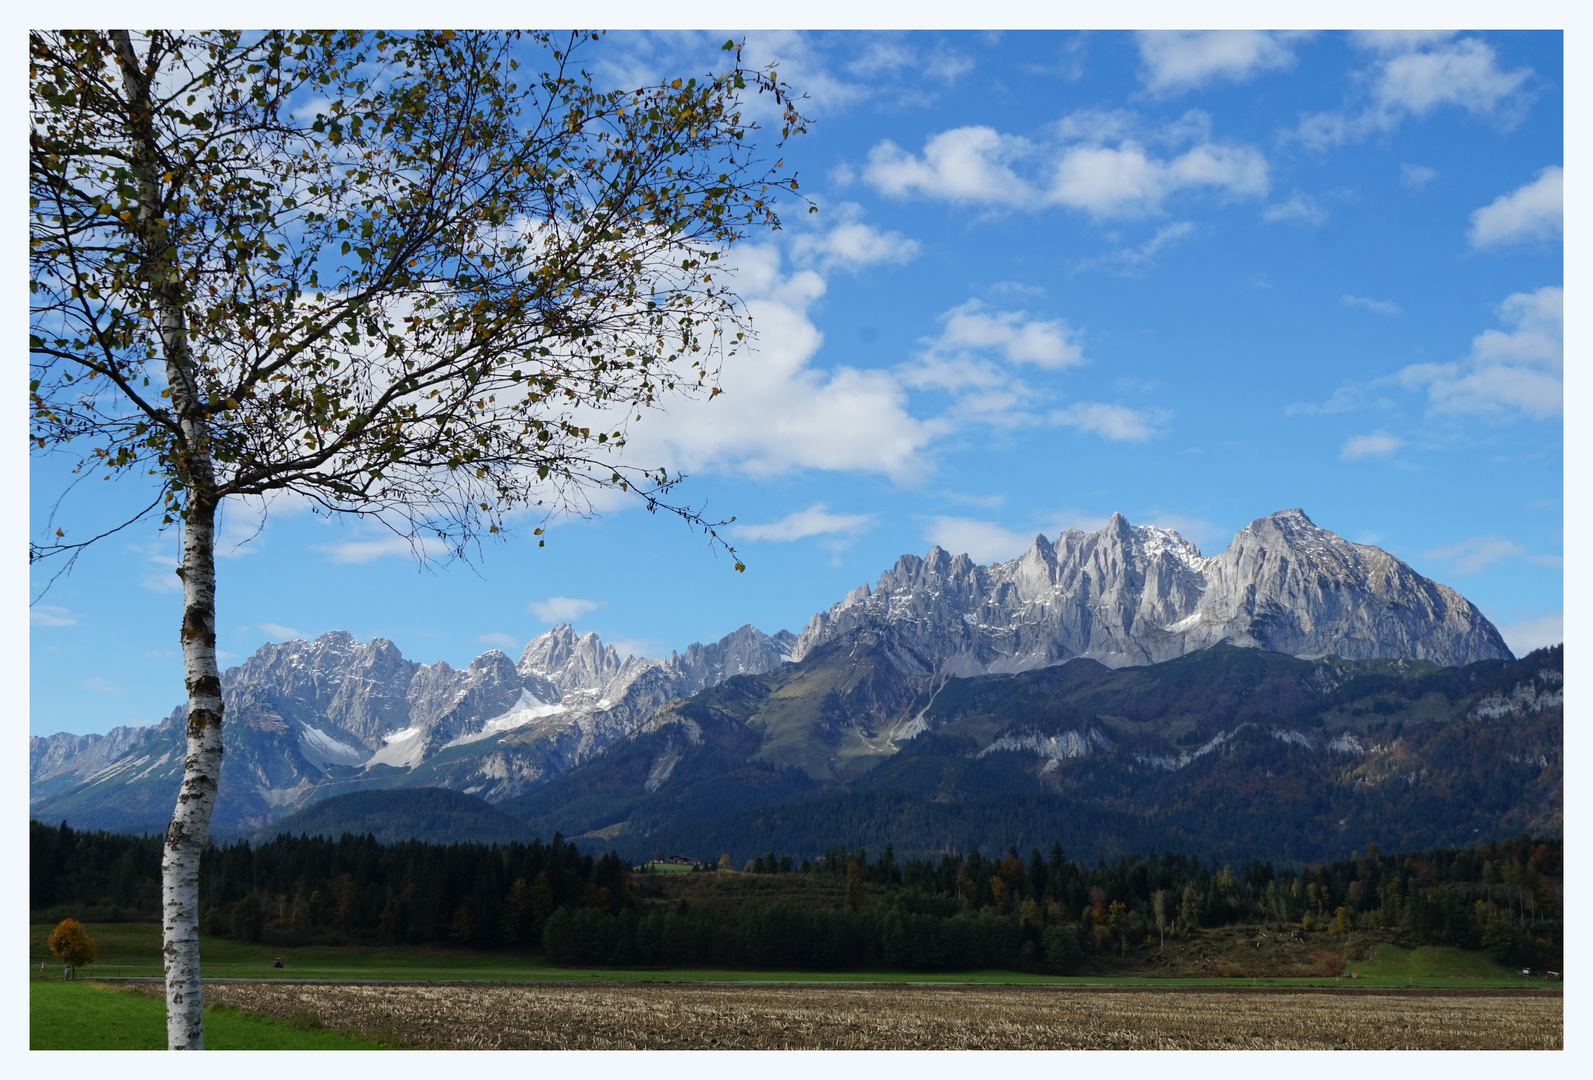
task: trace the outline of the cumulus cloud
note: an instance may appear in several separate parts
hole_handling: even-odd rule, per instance
[[[44,627],[65,627],[78,625],[78,617],[67,608],[50,605],[34,605],[29,612],[31,626]]]
[[[1397,128],[1407,117],[1423,117],[1442,107],[1458,108],[1510,128],[1526,108],[1525,82],[1533,75],[1530,69],[1502,70],[1495,50],[1478,37],[1455,39],[1451,32],[1387,33],[1355,35],[1354,42],[1373,57],[1371,64],[1354,80],[1367,91],[1358,109],[1322,112],[1305,117],[1292,134],[1308,147],[1323,150]]]
[[[632,429],[625,459],[692,472],[707,469],[766,477],[801,469],[878,472],[900,481],[923,474],[930,467],[925,453],[934,439],[949,429],[943,422],[915,418],[908,410],[907,390],[893,371],[842,366],[825,369],[814,364],[824,339],[807,312],[826,289],[825,278],[811,269],[784,275],[776,248],[750,246],[737,253],[733,275],[759,338],[723,366],[720,383],[724,393],[715,400],[678,401],[649,415]]]
[[[258,629],[269,637],[277,641],[305,640],[309,636],[294,628],[271,622],[258,623]]]
[[[1509,72],[1500,69],[1493,48],[1478,38],[1467,38],[1453,43],[1399,53],[1384,61],[1373,93],[1377,104],[1386,111],[1406,111],[1421,116],[1447,104],[1460,107],[1476,115],[1494,115],[1509,104],[1531,73],[1527,68]]]
[[[1030,363],[1043,368],[1062,369],[1083,363],[1085,358],[1075,331],[1062,319],[1031,319],[1024,311],[994,311],[978,299],[972,299],[942,315],[943,328],[940,334],[928,343],[928,352],[936,357],[959,358],[969,352],[995,352],[1011,363]]]
[[[846,70],[853,75],[872,80],[885,76],[895,76],[905,73],[918,73],[950,84],[974,68],[974,62],[965,55],[942,46],[926,50],[919,49],[908,38],[870,35],[863,51],[846,64]]]
[[[431,538],[421,537],[410,539],[398,536],[393,536],[372,540],[355,540],[326,545],[315,545],[316,549],[327,554],[332,563],[342,565],[362,565],[384,558],[394,557],[413,558],[418,554],[425,557],[439,557],[446,553],[448,547],[442,541]]]
[[[1555,612],[1542,616],[1519,620],[1498,626],[1500,633],[1513,653],[1520,657],[1536,649],[1564,643],[1564,612]]]
[[[1360,383],[1345,383],[1335,390],[1328,400],[1320,404],[1308,403],[1293,403],[1285,409],[1285,415],[1312,415],[1345,413],[1373,407],[1388,408],[1394,404],[1390,399],[1374,394],[1368,385]]]
[[[1469,356],[1460,362],[1412,364],[1397,374],[1398,381],[1410,389],[1426,389],[1430,407],[1439,412],[1504,417],[1520,415],[1541,419],[1560,415],[1563,407],[1563,289],[1553,286],[1509,296],[1498,310],[1504,329],[1488,329],[1474,338]]]
[[[818,503],[803,510],[796,511],[775,522],[756,524],[734,525],[728,530],[736,539],[780,541],[792,541],[818,535],[859,533],[870,527],[876,518],[875,514],[858,514],[850,515],[829,513],[824,504]]]
[[[1012,531],[990,522],[958,517],[938,516],[931,519],[925,533],[925,539],[954,554],[966,554],[977,563],[988,564],[1013,558],[1031,547],[1037,533],[1024,533]]]
[[[1519,557],[1525,554],[1525,549],[1515,542],[1494,536],[1485,536],[1467,539],[1458,543],[1433,549],[1424,553],[1422,557],[1449,563],[1451,572],[1462,574],[1474,573],[1495,562]]]
[[[1195,110],[1161,129],[1144,131],[1133,113],[1083,110],[1052,124],[1047,141],[1038,142],[981,125],[956,128],[931,136],[918,156],[887,140],[872,148],[862,177],[883,194],[896,197],[919,196],[994,207],[1033,210],[1062,205],[1101,218],[1135,218],[1161,213],[1164,202],[1179,192],[1208,191],[1223,197],[1254,198],[1266,195],[1270,179],[1266,159],[1255,147],[1211,140],[1210,117]]]
[[[1141,411],[1120,405],[1093,402],[1078,402],[1050,413],[1049,419],[1054,424],[1071,427],[1116,441],[1144,442],[1157,435],[1171,414],[1164,410]]]
[[[1351,436],[1345,442],[1341,451],[1341,459],[1348,461],[1355,461],[1378,457],[1387,457],[1405,445],[1403,439],[1385,431],[1379,430],[1367,434]]]
[[[1161,227],[1149,240],[1137,245],[1123,247],[1105,255],[1080,261],[1073,266],[1074,272],[1101,269],[1124,275],[1134,275],[1154,265],[1158,254],[1164,249],[1194,233],[1195,227],[1192,222],[1184,221]]]
[[[614,648],[618,656],[622,658],[637,657],[641,658],[662,656],[664,646],[652,639],[623,637],[606,639],[605,644]]]
[[[1437,171],[1429,167],[1402,163],[1401,168],[1401,186],[1412,189],[1420,189],[1439,175]]]
[[[1171,159],[1158,159],[1130,140],[1115,147],[1086,144],[1064,150],[1045,201],[1085,211],[1099,217],[1137,217],[1159,212],[1163,201],[1179,190],[1206,188],[1237,197],[1260,197],[1268,191],[1268,168],[1264,157],[1254,148],[1231,144],[1205,143]]]
[[[1390,316],[1402,314],[1402,308],[1392,301],[1368,298],[1346,293],[1341,296],[1341,303],[1346,306],[1362,308],[1373,313]]]
[[[140,579],[141,586],[147,590],[159,593],[173,593],[182,591],[182,583],[175,573],[180,564],[180,550],[177,536],[173,533],[160,536],[143,545],[132,545],[130,549],[142,555],[146,568]]]
[[[1559,166],[1551,166],[1540,171],[1533,181],[1495,199],[1492,203],[1472,212],[1468,238],[1473,249],[1483,249],[1530,241],[1552,241],[1561,239],[1563,232],[1563,169]]]
[[[871,265],[884,263],[903,264],[916,258],[920,251],[919,242],[894,231],[883,232],[861,221],[861,209],[856,203],[842,203],[832,212],[839,222],[824,232],[804,233],[792,242],[793,257],[799,261],[816,265],[822,270],[840,269],[855,270]]]
[[[477,643],[500,649],[508,653],[513,653],[521,647],[521,640],[509,634],[494,631],[482,634],[476,638]]]
[[[528,601],[527,609],[536,615],[539,620],[546,623],[570,623],[601,606],[603,602],[586,599],[554,596],[545,599]]]
[[[1283,70],[1293,66],[1297,59],[1288,45],[1303,35],[1292,32],[1272,32],[1249,30],[1220,30],[1216,31],[1139,31],[1136,37],[1143,69],[1141,77],[1150,93],[1174,93],[1199,87],[1220,79],[1231,82],[1243,82],[1263,72]]]
[[[1018,557],[1032,545],[1037,534],[1051,538],[1071,528],[1093,533],[1106,526],[1108,516],[1072,509],[1051,513],[1038,528],[1014,530],[992,521],[954,516],[936,516],[929,519],[924,535],[927,540],[954,554],[965,553],[979,563],[988,564]],[[1190,539],[1209,539],[1221,536],[1221,531],[1207,521],[1176,514],[1151,515],[1147,522],[1171,529]]]
[[[986,125],[961,127],[936,134],[926,142],[922,158],[907,151],[888,138],[870,150],[863,178],[883,194],[899,197],[917,194],[959,202],[973,202],[1020,207],[1034,202],[1033,189],[1011,169],[1012,163],[1035,152],[1034,144],[1018,136],[1005,135]]]
[[[1327,220],[1327,214],[1314,199],[1302,193],[1295,192],[1285,201],[1267,206],[1262,212],[1262,219],[1270,223],[1299,223],[1313,225],[1319,225]]]

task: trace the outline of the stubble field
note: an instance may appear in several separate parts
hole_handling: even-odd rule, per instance
[[[1154,988],[1129,987],[718,985],[652,984],[412,985],[221,982],[206,985],[205,1000],[427,1048],[489,1049],[1562,1049],[1563,997],[1556,991],[1358,990]]]

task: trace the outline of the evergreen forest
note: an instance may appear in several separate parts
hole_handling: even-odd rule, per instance
[[[1363,929],[1395,931],[1402,942],[1476,948],[1512,965],[1559,968],[1563,939],[1562,841],[1526,835],[1472,846],[1385,855],[1375,843],[1345,859],[1286,867],[1256,860],[1237,867],[1170,852],[1081,863],[1059,845],[986,855],[976,850],[899,861],[889,845],[875,855],[834,845],[815,859],[769,853],[732,870],[727,855],[680,874],[630,867],[614,853],[593,857],[556,835],[550,843],[387,843],[350,833],[336,839],[282,834],[261,844],[242,840],[205,848],[201,870],[202,933],[283,944],[435,944],[542,952],[555,964],[675,967],[701,965],[820,970],[958,970],[1000,968],[1064,974],[1153,940],[1238,924],[1329,937]],[[35,921],[156,919],[159,911],[160,836],[78,831],[34,821],[30,828],[30,903]]]

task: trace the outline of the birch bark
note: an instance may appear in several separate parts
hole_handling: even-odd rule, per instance
[[[221,730],[223,707],[215,649],[214,523],[217,506],[215,474],[189,345],[178,253],[161,222],[160,156],[155,141],[149,77],[127,31],[115,31],[114,40],[133,126],[132,156],[138,192],[139,231],[153,284],[151,292],[172,408],[180,430],[177,467],[184,493],[181,565],[177,572],[183,582],[183,616],[180,634],[188,708],[183,779],[165,841],[162,866],[163,933],[169,1050],[203,1049],[202,1002],[198,932],[198,870],[219,784],[222,753]],[[159,66],[151,56],[149,70]]]

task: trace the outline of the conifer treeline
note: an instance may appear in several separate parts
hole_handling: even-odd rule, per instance
[[[756,889],[732,906],[651,895],[614,854],[593,859],[556,835],[551,844],[382,844],[370,837],[280,837],[257,846],[242,842],[206,848],[201,865],[202,930],[220,936],[276,942],[454,943],[477,948],[542,948],[555,963],[666,966],[707,964],[809,969],[898,968],[925,970],[994,967],[1070,971],[1085,953],[1112,953],[1143,944],[1148,936],[1238,923],[1288,925],[1335,934],[1374,928],[1401,929],[1412,943],[1483,948],[1503,962],[1557,967],[1562,942],[1561,841],[1523,835],[1514,841],[1386,856],[1375,845],[1349,859],[1286,871],[1256,860],[1238,871],[1172,852],[1081,866],[1053,844],[1048,854],[984,856],[977,851],[898,863],[889,847],[876,858],[835,847],[814,862],[769,854],[746,867],[755,875],[791,875],[791,885],[830,883],[821,890]],[[31,832],[31,905],[35,911],[158,912],[160,837],[81,832],[34,823]]]

